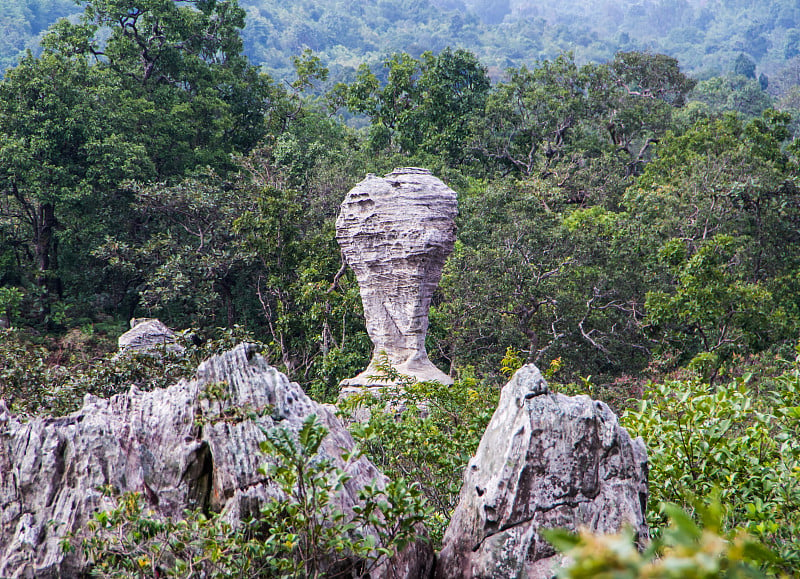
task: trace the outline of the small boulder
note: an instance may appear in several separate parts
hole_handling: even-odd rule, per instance
[[[130,320],[131,329],[123,334],[118,339],[119,354],[131,353],[168,351],[173,352],[182,352],[185,348],[177,342],[176,334],[159,320],[152,318],[134,318]]]

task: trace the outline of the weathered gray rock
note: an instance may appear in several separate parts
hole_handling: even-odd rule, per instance
[[[194,379],[148,393],[134,389],[106,400],[87,395],[81,410],[61,418],[38,418],[25,423],[16,419],[0,401],[0,577],[77,577],[85,565],[78,551],[65,556],[58,543],[69,532],[80,532],[94,511],[114,507],[114,502],[96,489],[107,484],[120,491],[139,491],[147,498],[150,507],[163,516],[178,516],[187,508],[204,508],[223,512],[230,520],[256,513],[263,502],[280,493],[257,469],[268,461],[258,444],[265,439],[261,429],[279,425],[297,431],[308,414],[315,413],[330,432],[320,451],[351,475],[338,505],[346,512],[357,502],[358,489],[374,480],[385,485],[385,477],[365,458],[342,460],[342,451],[353,449],[353,440],[330,409],[314,403],[298,386],[265,362],[252,346],[244,344],[202,363]],[[373,576],[380,577],[414,577],[432,567],[433,553],[422,543],[413,545]]]
[[[123,334],[118,339],[119,354],[134,352],[156,352],[165,350],[179,352],[185,348],[177,342],[175,333],[159,320],[152,318],[134,318],[130,320],[131,329]]]
[[[536,366],[529,365],[520,369],[502,391],[500,402],[474,456],[466,469],[459,503],[446,532],[435,575],[437,579],[502,578],[550,579],[563,561],[539,533],[541,529],[558,527],[576,530],[581,526],[600,533],[618,532],[624,525],[632,526],[641,541],[648,540],[648,530],[644,516],[647,498],[647,457],[642,438],[632,440],[607,405],[584,396],[571,397],[548,393],[546,384]]]
[[[374,346],[372,359],[367,369],[357,376],[342,383],[345,388],[375,385],[376,364],[383,352],[391,363],[401,374],[451,384],[453,380],[430,362],[425,347],[430,301],[440,280],[444,261],[453,249],[457,208],[456,193],[424,168],[400,168],[382,178],[370,175],[351,190],[343,202],[336,224],[337,238],[347,262],[354,271],[358,280],[368,332]]]

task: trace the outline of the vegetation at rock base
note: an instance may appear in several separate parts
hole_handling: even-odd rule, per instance
[[[381,388],[379,394],[369,393],[348,397],[339,404],[340,411],[351,423],[350,430],[367,457],[391,479],[405,479],[417,484],[432,511],[425,522],[431,540],[436,547],[440,545],[451,514],[457,503],[467,462],[474,453],[498,402],[499,390],[480,384],[467,370],[449,387],[437,382],[420,382],[398,374],[385,359],[378,367],[379,379],[393,382],[397,385]],[[362,415],[366,412],[369,418],[359,421],[352,420],[352,415]]]
[[[342,577],[365,576],[419,537],[418,524],[427,518],[428,510],[418,488],[399,478],[385,484],[364,486],[359,495],[361,503],[345,514],[336,498],[349,476],[330,459],[319,456],[320,445],[329,432],[310,414],[296,434],[278,426],[267,432],[262,449],[271,460],[262,473],[276,483],[283,497],[267,503],[256,517],[241,524],[232,524],[219,515],[187,512],[185,518],[177,520],[159,516],[146,507],[146,502],[137,492],[119,496],[117,509],[99,512],[89,524],[86,532],[69,538],[63,546],[67,549],[81,548],[91,563],[91,575],[97,577],[129,577],[133,576],[274,578],[281,577]]]
[[[367,454],[393,478],[401,474],[428,501],[431,539],[440,541],[467,458],[473,453],[507,373],[527,362],[537,363],[562,392],[586,392],[608,401],[651,449],[652,498],[648,516],[667,553],[720,548],[714,561],[737,560],[752,539],[775,554],[755,562],[766,573],[796,573],[799,568],[798,370],[791,358],[800,332],[800,233],[797,10],[786,3],[680,3],[667,15],[663,3],[601,5],[579,35],[570,27],[585,5],[534,8],[523,2],[350,3],[332,18],[325,3],[295,2],[291,12],[277,2],[84,0],[77,4],[13,0],[0,16],[2,34],[0,96],[0,396],[16,414],[64,414],[75,409],[85,394],[109,396],[132,385],[153,389],[191,374],[202,357],[239,340],[260,341],[268,359],[319,401],[335,401],[340,380],[361,371],[371,355],[356,282],[339,255],[333,223],[344,194],[365,175],[413,165],[428,167],[459,193],[458,239],[431,307],[427,351],[438,366],[458,378],[456,385],[408,384],[402,410],[387,412],[383,401],[363,400],[371,419],[355,430]],[[174,328],[195,328],[183,355],[113,357],[114,341],[132,317],[155,316]],[[254,537],[225,527],[209,513],[178,522],[155,521],[145,543],[169,533],[186,537],[187,553],[203,558],[206,546],[218,544],[231,566]],[[704,523],[710,535],[699,534],[668,502],[703,520],[703,506],[686,488],[703,497],[719,496],[726,508]],[[151,525],[135,497],[126,497],[112,526]],[[641,40],[656,24],[668,32],[649,51]],[[465,38],[504,39],[471,52]],[[391,27],[395,44],[380,44]],[[586,537],[578,548],[600,548]],[[559,49],[568,34],[573,52]]]

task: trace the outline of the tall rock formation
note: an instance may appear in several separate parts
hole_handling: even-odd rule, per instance
[[[297,432],[308,415],[315,413],[329,432],[321,447],[321,456],[331,458],[351,476],[335,505],[346,513],[359,501],[358,492],[366,483],[386,484],[386,478],[365,458],[342,459],[342,451],[352,451],[354,442],[331,410],[309,399],[297,384],[267,364],[252,345],[242,344],[199,365],[195,379],[150,392],[132,390],[105,400],[88,395],[81,410],[60,418],[36,418],[25,423],[14,417],[0,400],[0,577],[78,577],[86,570],[79,550],[65,555],[59,543],[69,532],[80,533],[94,512],[117,506],[96,489],[109,484],[119,491],[140,491],[152,509],[162,516],[178,517],[189,507],[222,512],[232,521],[257,514],[262,503],[280,495],[280,489],[257,470],[269,461],[258,446],[265,438],[262,430],[278,425]],[[422,577],[432,565],[433,554],[429,546],[418,542],[377,571],[373,577]]]
[[[455,239],[456,193],[424,168],[399,168],[381,178],[370,174],[349,192],[342,204],[336,224],[337,238],[347,262],[354,271],[359,284],[368,333],[374,345],[372,360],[365,371],[353,378],[342,382],[344,392],[377,383],[370,377],[377,374],[376,366],[383,351],[398,372],[424,380],[436,380],[451,385],[452,379],[430,363],[425,347],[430,301],[440,280],[444,261],[452,251]]]
[[[459,502],[446,533],[436,569],[436,579],[485,579],[508,578],[550,579],[563,561],[542,536],[541,530],[558,527],[576,530],[582,526],[598,533],[615,533],[627,524],[637,532],[640,541],[646,541],[649,535],[644,515],[647,501],[647,457],[642,438],[632,440],[607,405],[584,396],[569,397],[550,393],[537,367],[529,365],[520,369],[502,391],[500,401],[476,452],[467,467]]]

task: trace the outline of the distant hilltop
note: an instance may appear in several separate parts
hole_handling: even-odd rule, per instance
[[[293,77],[292,58],[307,49],[314,51],[331,70],[331,81],[348,80],[362,62],[375,65],[392,52],[407,52],[416,58],[425,51],[439,52],[448,46],[472,51],[495,73],[571,51],[578,62],[606,62],[618,51],[642,50],[667,54],[678,59],[685,71],[700,79],[732,72],[741,54],[751,60],[759,72],[774,77],[800,55],[800,8],[788,0],[721,1],[681,0],[670,2],[598,1],[578,0],[550,4],[523,0],[396,0],[337,2],[333,0],[297,0],[288,7],[278,0],[239,0],[247,15],[242,35],[245,55],[278,78]],[[45,3],[30,0],[6,0],[0,18],[0,71],[14,65],[28,48],[36,52],[43,32],[60,17],[77,18],[80,11],[71,0],[55,0]]]

